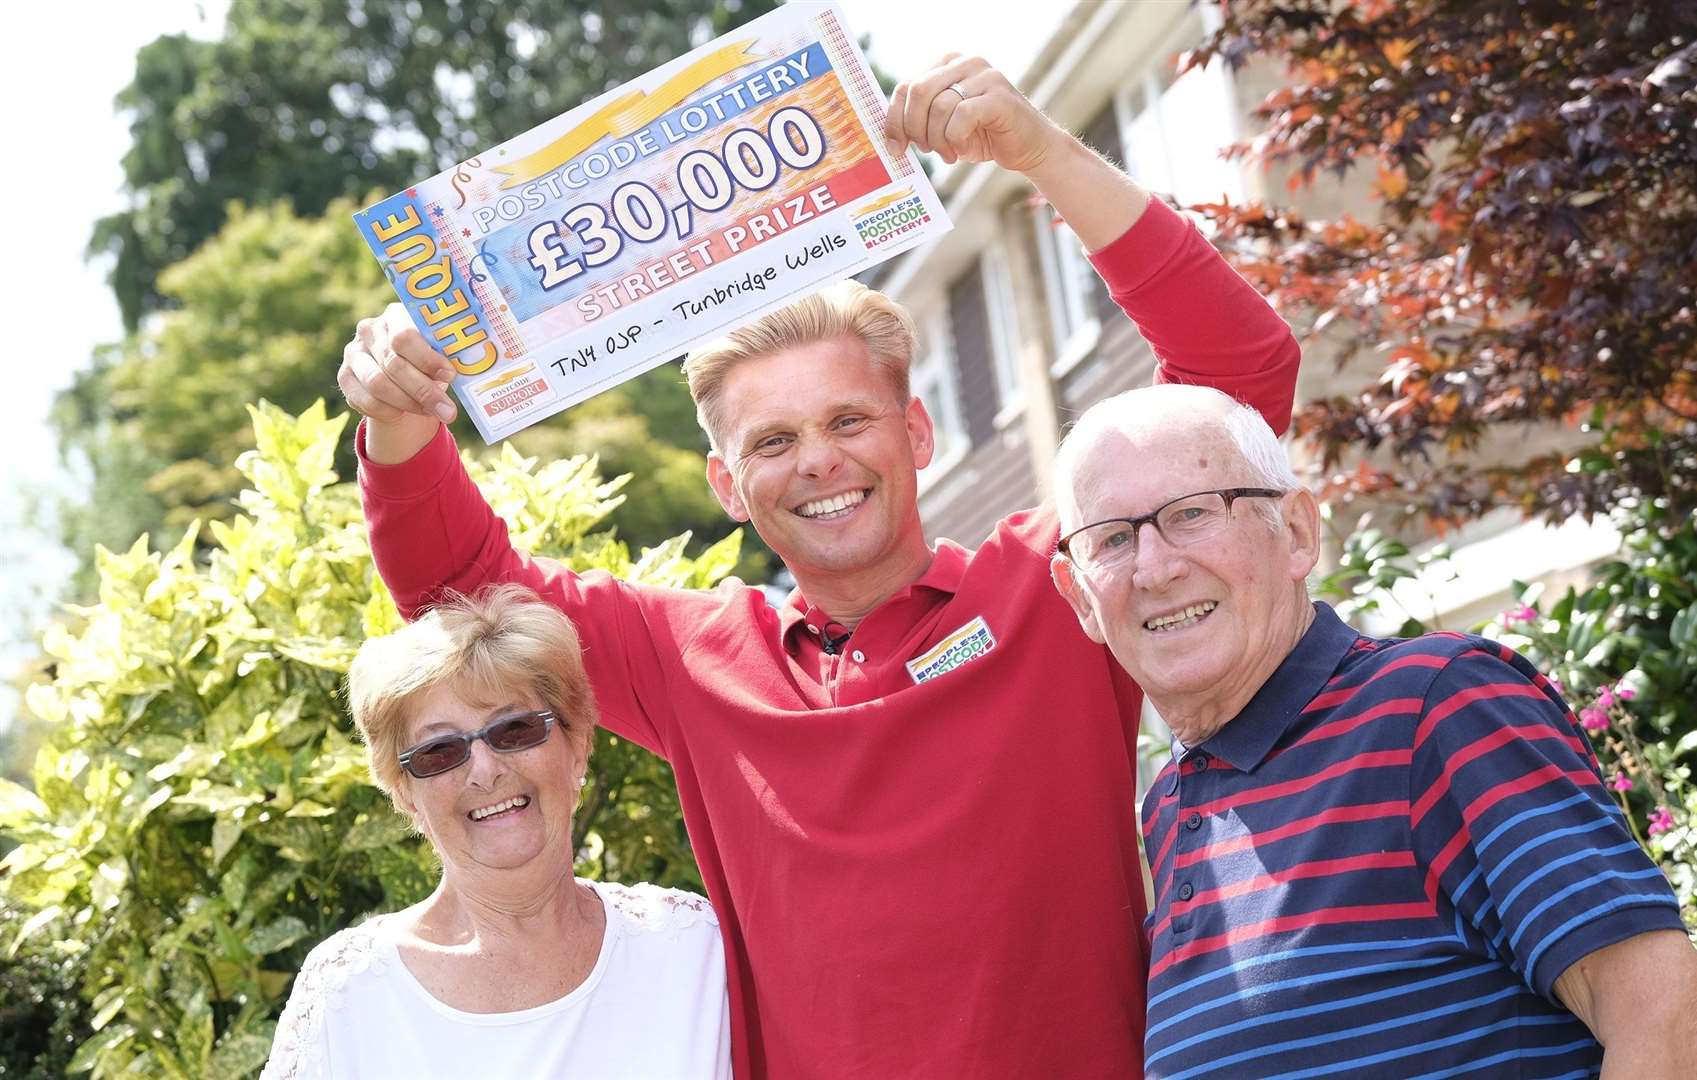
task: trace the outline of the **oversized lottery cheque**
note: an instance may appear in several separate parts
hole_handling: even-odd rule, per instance
[[[893,157],[881,137],[885,104],[835,5],[798,3],[764,16],[642,77],[360,212],[355,220],[422,334],[456,367],[455,389],[483,437],[492,442],[641,373],[796,297],[873,265],[951,227],[940,202],[910,151]]]

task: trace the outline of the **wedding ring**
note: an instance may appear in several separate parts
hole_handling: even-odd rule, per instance
[[[959,82],[949,84],[946,88],[955,92],[963,100],[967,100],[970,96],[963,88]]]

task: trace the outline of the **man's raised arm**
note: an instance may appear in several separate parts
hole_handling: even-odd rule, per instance
[[[404,618],[411,619],[452,592],[471,594],[492,583],[524,584],[572,618],[584,642],[584,661],[597,694],[603,726],[662,754],[672,714],[665,694],[664,656],[676,650],[655,640],[656,630],[646,621],[632,592],[605,573],[579,575],[548,559],[534,559],[514,548],[505,522],[490,508],[462,465],[456,446],[439,416],[452,409],[445,392],[447,361],[425,343],[402,306],[395,303],[380,318],[364,320],[345,351],[338,381],[350,405],[366,417],[356,432],[361,496],[376,566]]]
[[[1277,433],[1288,427],[1300,351],[1289,329],[1260,295],[1185,221],[1119,169],[1042,114],[999,72],[980,59],[950,56],[924,75],[896,87],[884,131],[894,150],[910,144],[937,152],[947,161],[992,162],[1025,175],[1080,239],[1115,301],[1137,324],[1157,356],[1160,381],[1213,386],[1257,407]]]
[[[1090,252],[1098,251],[1124,235],[1143,215],[1151,199],[1147,191],[1042,113],[998,70],[979,58],[962,58],[951,54],[932,70],[895,88],[886,122],[886,137],[895,151],[902,152],[909,143],[928,151],[936,151],[947,163],[990,161],[1027,177],[1070,226]]]

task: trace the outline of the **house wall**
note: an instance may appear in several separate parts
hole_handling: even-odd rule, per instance
[[[952,399],[931,405],[933,414],[953,425],[952,451],[921,476],[921,511],[930,533],[970,545],[981,542],[1001,516],[1042,499],[1057,439],[1084,408],[1112,394],[1151,382],[1155,363],[1148,346],[1083,263],[1076,242],[1022,179],[983,165],[938,168],[935,177],[956,224],[953,233],[886,266],[878,282],[948,340],[927,355],[939,372],[923,384],[945,390]],[[1253,106],[1279,85],[1281,69],[1257,63],[1229,76],[1220,71],[1193,74],[1181,88],[1174,83],[1175,56],[1199,42],[1215,17],[1209,8],[1179,3],[1081,3],[1066,10],[1019,85],[1045,111],[1157,191],[1175,193],[1180,203],[1256,197],[1321,220],[1345,214],[1372,219],[1371,176],[1321,177],[1308,187],[1291,188],[1288,170],[1245,169],[1221,161],[1211,148],[1246,139],[1254,130]],[[1573,524],[1554,531],[1502,512],[1442,538],[1427,525],[1363,503],[1339,510],[1336,527],[1345,536],[1361,511],[1423,550],[1445,541],[1455,550],[1450,581],[1442,570],[1411,586],[1407,601],[1451,628],[1465,628],[1508,605],[1511,580],[1543,580],[1556,587],[1576,579],[1617,542],[1606,525]],[[1364,343],[1352,365],[1338,366],[1336,328],[1329,335],[1305,339],[1298,402],[1354,391],[1378,375],[1377,343]],[[1471,458],[1511,462],[1573,444],[1574,433],[1553,427],[1492,432]],[[1339,544],[1332,543],[1326,563],[1334,566]],[[1537,551],[1538,559],[1516,558],[1515,552]],[[1313,465],[1297,447],[1298,466]]]

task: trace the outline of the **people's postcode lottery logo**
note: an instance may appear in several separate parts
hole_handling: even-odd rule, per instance
[[[923,198],[909,188],[882,197],[867,207],[862,208],[854,219],[854,226],[866,250],[873,250],[925,225],[932,220]]]
[[[915,683],[922,683],[947,673],[986,654],[994,648],[996,641],[983,617],[979,616],[951,633],[929,650],[905,663]]]

